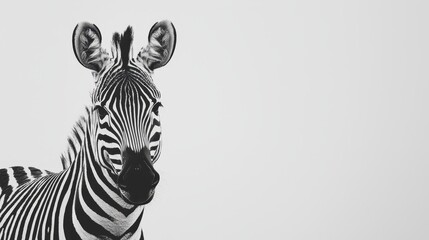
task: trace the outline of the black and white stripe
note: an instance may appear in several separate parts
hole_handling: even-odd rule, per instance
[[[145,204],[152,200],[155,187],[160,177],[153,167],[153,163],[159,158],[161,147],[161,128],[159,115],[160,93],[155,86],[150,74],[154,69],[165,65],[171,57],[174,50],[176,36],[173,25],[168,20],[154,24],[149,34],[149,47],[143,48],[136,61],[132,55],[132,30],[130,26],[122,35],[114,34],[113,39],[112,57],[107,57],[107,53],[101,47],[101,33],[95,25],[87,23],[80,23],[74,31],[73,44],[76,56],[81,64],[95,72],[96,85],[91,97],[93,106],[87,107],[85,115],[78,121],[68,142],[68,150],[61,158],[64,168],[59,174],[32,168],[17,167],[0,169],[0,239],[144,239],[141,224]]]

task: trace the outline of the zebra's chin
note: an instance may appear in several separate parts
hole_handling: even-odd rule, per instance
[[[149,190],[150,191],[142,191],[134,192],[136,191],[125,190],[123,187],[119,186],[119,188],[121,195],[122,199],[126,201],[127,203],[135,205],[142,205],[147,204],[152,201],[153,198],[155,193],[155,189],[154,188]]]

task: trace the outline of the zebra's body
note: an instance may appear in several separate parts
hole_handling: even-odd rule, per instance
[[[141,51],[135,61],[131,56],[132,31],[129,27],[122,36],[115,34],[113,38],[114,49],[112,59],[106,58],[106,53],[100,48],[101,36],[95,25],[84,23],[77,26],[74,33],[74,46],[77,59],[86,67],[96,71],[96,87],[92,95],[93,106],[87,108],[86,115],[78,121],[69,140],[69,149],[61,158],[65,170],[59,173],[53,173],[32,168],[17,167],[0,170],[0,239],[144,239],[141,224],[145,204],[152,200],[155,187],[160,179],[152,164],[158,159],[161,147],[160,136],[160,127],[158,111],[160,94],[154,85],[150,76],[151,71],[166,64],[174,51],[175,39],[175,29],[169,21],[154,24],[149,35],[149,46]]]

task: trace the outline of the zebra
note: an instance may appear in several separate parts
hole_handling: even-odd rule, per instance
[[[152,74],[155,69],[165,66],[173,55],[176,43],[176,31],[171,21],[165,20],[154,24],[149,32],[149,43],[134,58],[132,49],[133,31],[129,25],[123,34],[113,33],[111,55],[101,47],[101,33],[96,25],[86,22],[77,23],[72,35],[73,49],[78,62],[93,72],[95,87],[91,95],[92,104],[86,108],[84,116],[78,120],[68,141],[68,150],[60,157],[65,170],[55,173],[31,167],[15,167],[0,169],[0,239],[144,239],[141,223],[145,205],[153,200],[155,189],[161,177],[152,165],[159,159],[161,148],[161,130],[159,110],[162,106],[159,91],[153,83]]]

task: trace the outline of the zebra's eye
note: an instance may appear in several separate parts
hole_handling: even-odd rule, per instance
[[[108,114],[108,113],[104,107],[98,105],[95,107],[95,111],[96,109],[98,113],[100,119],[104,119]]]
[[[152,112],[156,114],[157,116],[159,113],[159,108],[164,106],[160,103],[162,102],[157,102],[157,104],[156,102],[152,108]]]

